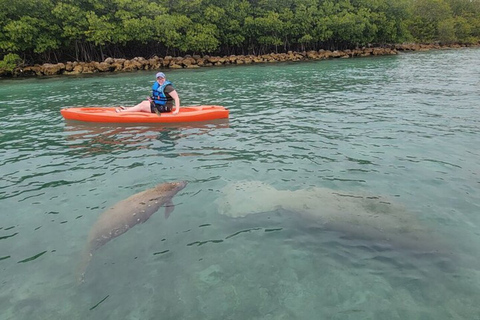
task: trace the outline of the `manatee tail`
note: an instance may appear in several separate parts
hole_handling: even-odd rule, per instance
[[[85,274],[93,255],[91,250],[89,246],[86,247],[82,255],[82,258],[77,268],[77,270],[75,274],[76,275],[77,283],[81,284],[85,282]]]

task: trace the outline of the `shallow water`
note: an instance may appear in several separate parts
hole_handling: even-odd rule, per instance
[[[0,81],[0,218],[0,269],[2,274],[0,296],[0,319],[156,319],[480,319],[480,152],[477,145],[480,137],[480,49],[404,53],[397,56],[173,71],[166,73],[176,86],[184,105],[217,104],[230,108],[230,121],[164,126],[82,124],[65,122],[58,112],[62,107],[132,105],[148,95],[153,72]],[[322,224],[322,208],[307,208],[316,217],[306,219],[298,197],[292,197],[291,205],[272,199],[238,202],[234,212],[253,211],[235,218],[217,207],[229,185],[256,181],[291,195],[304,194],[319,188],[340,194],[386,199],[396,210],[382,232],[388,234],[404,216],[427,232],[420,232],[412,249],[411,234],[395,234],[390,243],[367,227],[363,214],[335,209],[342,218],[334,227]],[[188,180],[190,184],[173,199],[176,209],[166,221],[162,208],[144,224],[138,225],[99,249],[92,259],[83,284],[77,284],[75,272],[90,229],[104,210],[121,200],[165,181]]]

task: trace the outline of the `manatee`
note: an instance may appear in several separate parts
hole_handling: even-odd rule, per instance
[[[217,206],[219,213],[235,218],[245,217],[254,214],[269,212],[281,209],[285,212],[297,215],[306,228],[338,232],[344,238],[375,241],[375,242],[416,251],[427,252],[434,252],[444,247],[431,230],[422,225],[421,221],[401,205],[386,197],[358,194],[325,188],[313,187],[294,191],[286,190],[279,190],[267,184],[257,181],[238,181],[227,184],[221,191],[221,195],[215,202]]]
[[[88,238],[79,270],[79,281],[83,282],[85,273],[89,263],[92,258],[95,251],[108,242],[126,232],[133,227],[148,220],[161,206],[165,206],[165,218],[167,218],[174,209],[172,198],[188,184],[184,180],[177,182],[171,182],[159,184],[155,187],[133,195],[119,202],[101,214],[91,229]]]

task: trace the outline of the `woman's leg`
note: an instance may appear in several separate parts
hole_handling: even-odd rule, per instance
[[[151,113],[150,102],[149,100],[145,100],[140,103],[132,107],[123,109],[121,108],[117,108],[116,111],[119,112],[123,112],[127,111],[132,112],[146,112]]]

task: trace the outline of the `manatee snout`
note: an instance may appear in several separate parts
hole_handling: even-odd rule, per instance
[[[185,188],[188,183],[187,181],[180,181],[173,183],[176,184],[178,191],[179,191]]]

